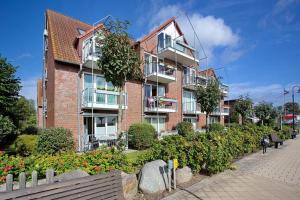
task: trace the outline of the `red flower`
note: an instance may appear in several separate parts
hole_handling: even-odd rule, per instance
[[[100,166],[96,166],[95,168],[94,166],[94,170],[98,172],[102,169],[101,168]]]

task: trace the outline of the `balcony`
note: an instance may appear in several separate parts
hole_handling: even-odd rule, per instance
[[[212,115],[221,116],[222,115],[224,116],[227,115],[225,116],[229,115],[229,109],[228,108],[226,109],[227,108],[220,109],[218,106],[218,108],[214,110],[211,114]]]
[[[224,84],[221,84],[220,87],[220,89],[223,95],[226,96],[228,95],[229,88],[230,87]]]
[[[90,88],[86,88],[86,89],[82,91],[82,102],[81,107],[85,109],[89,109],[94,108],[92,109],[111,110],[118,110],[119,108],[120,102],[122,106],[122,109],[127,109],[127,93],[121,93],[113,91],[101,90]]]
[[[101,56],[101,49],[96,44],[95,46],[95,41],[92,39],[88,39],[90,40],[86,40],[83,44],[82,51],[82,60],[83,66],[90,68],[95,67],[97,66],[97,62],[99,59],[100,54]]]
[[[156,82],[157,81],[161,83],[169,83],[175,81],[176,81],[176,70],[174,67],[167,65],[168,66],[154,62],[150,63],[146,63],[145,65],[144,72],[147,79],[147,80]]]
[[[153,97],[145,97],[144,106],[144,108],[145,112],[164,113],[172,113],[177,112],[177,100],[172,98],[151,96]]]
[[[183,102],[182,107],[183,105],[183,113],[186,114],[200,114],[201,112],[201,110],[199,104],[198,104],[195,102]]]
[[[195,55],[196,55],[195,49],[189,46],[182,41],[183,39],[184,38],[180,37],[175,40],[171,39],[171,37],[166,34],[162,33],[158,36],[159,45],[158,43],[158,52],[160,56],[166,58],[170,60],[176,61],[180,63],[185,66],[189,66],[196,63],[199,63],[199,61],[196,57]]]
[[[183,86],[184,88],[194,90],[196,87],[198,81],[196,76],[194,75],[184,75],[183,80]]]

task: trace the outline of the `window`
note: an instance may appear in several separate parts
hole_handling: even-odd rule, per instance
[[[191,123],[193,127],[194,131],[197,127],[197,118],[196,118],[190,117],[192,118],[184,118],[183,121],[186,121]]]
[[[160,50],[164,48],[164,33],[160,33],[158,36],[158,47]]]
[[[114,139],[116,139],[117,127],[117,117],[115,116],[102,116],[100,117],[94,117],[95,120],[93,121],[91,117],[85,117],[84,120],[84,129],[86,134],[91,135],[92,133],[92,125],[94,122],[95,130],[95,138],[99,140]]]
[[[154,117],[148,117],[144,119],[153,126],[158,133],[161,132],[165,131],[165,118],[159,117],[160,118]]]
[[[81,35],[85,33],[85,30],[84,30],[80,28],[77,29],[80,35]]]
[[[195,96],[193,92],[184,90],[183,95],[183,110],[186,112],[192,112],[196,111],[196,100]]]
[[[156,85],[146,84],[145,83],[144,89],[145,87],[144,92],[145,97],[157,96],[157,95],[161,97],[164,97],[165,95],[165,86],[159,85],[158,84],[158,89]]]
[[[172,43],[171,36],[167,34],[165,34],[165,46],[167,47],[171,47],[172,46],[171,43]]]

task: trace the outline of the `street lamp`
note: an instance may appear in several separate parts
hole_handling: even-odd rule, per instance
[[[299,90],[296,92],[300,93],[300,86],[296,86],[298,85],[292,87],[292,94],[293,108],[293,132],[295,132],[295,108],[294,93],[294,89],[296,88]]]

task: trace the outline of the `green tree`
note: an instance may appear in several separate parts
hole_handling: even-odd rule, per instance
[[[14,113],[13,119],[14,123],[18,129],[19,128],[22,131],[29,127],[36,127],[36,113],[34,101],[30,99],[26,99],[25,97],[21,96],[17,101],[12,109],[12,110]]]
[[[21,88],[20,83],[20,79],[15,76],[16,71],[16,67],[11,64],[7,62],[6,58],[0,56],[0,114],[6,116],[10,116],[10,118],[13,114],[14,113],[10,110],[15,104],[18,98],[19,92]]]
[[[6,116],[4,116],[0,115],[0,145],[6,137],[14,133],[15,133],[15,127],[11,120]]]
[[[300,108],[298,103],[296,102],[293,104],[293,102],[288,102],[284,104],[284,108],[285,108],[287,114],[292,114],[293,112],[293,105],[295,106],[295,113],[296,115],[300,114]]]
[[[271,103],[263,102],[260,103],[254,107],[254,111],[257,118],[258,117],[260,120],[263,126],[266,121],[266,124],[271,122],[271,120],[275,119],[278,115],[276,110]]]
[[[247,116],[249,116],[252,112],[253,103],[251,99],[247,96],[240,96],[240,97],[236,102],[234,105],[234,111],[241,115],[242,119],[242,124],[244,124]]]
[[[209,82],[206,87],[198,86],[196,87],[195,94],[196,99],[200,106],[202,112],[206,112],[206,133],[208,130],[208,118],[211,113],[216,109],[219,104],[221,97],[221,92],[219,88],[219,84],[218,80],[213,80]]]
[[[119,89],[122,94],[126,81],[140,80],[142,77],[142,75],[140,67],[141,63],[138,55],[134,49],[132,42],[127,32],[129,21],[115,21],[111,20],[105,27],[107,31],[100,32],[97,38],[97,46],[101,46],[101,55],[97,63],[99,68],[103,74],[106,80],[111,82],[113,85]],[[121,124],[121,118],[123,115],[122,106],[120,102],[118,117],[118,124]],[[120,132],[120,126],[118,126],[118,132]],[[124,98],[121,94],[119,98]]]

